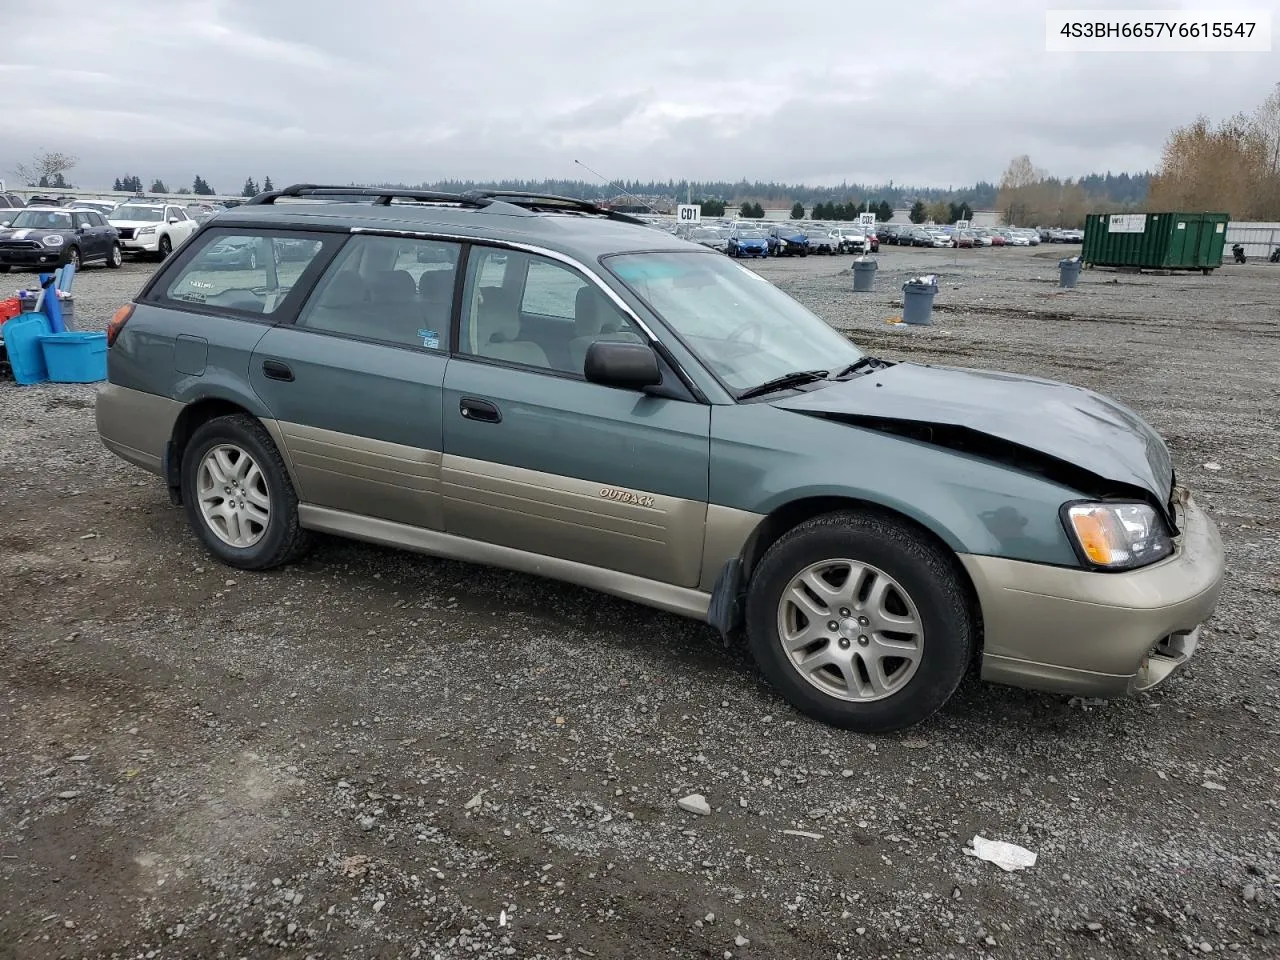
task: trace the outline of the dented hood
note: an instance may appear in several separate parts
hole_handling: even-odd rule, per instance
[[[1169,502],[1172,484],[1172,458],[1163,440],[1139,415],[1124,405],[1089,390],[1054,381],[991,371],[901,363],[776,401],[774,406],[806,414],[848,418],[852,422],[891,422],[965,428],[1070,465],[1102,479],[1148,491],[1161,506]]]

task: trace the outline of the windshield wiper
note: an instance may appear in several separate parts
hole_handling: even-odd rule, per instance
[[[862,357],[858,360],[842,369],[835,375],[834,379],[839,379],[866,370],[882,367],[889,366],[889,363],[880,359],[868,355]]]
[[[770,380],[756,386],[749,388],[738,395],[739,400],[754,398],[785,389],[825,379],[829,376],[829,370],[809,370],[805,371],[795,371]]]

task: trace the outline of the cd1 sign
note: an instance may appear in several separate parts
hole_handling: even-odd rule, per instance
[[[677,221],[680,223],[700,223],[701,219],[701,206],[690,204],[680,204],[677,210]]]

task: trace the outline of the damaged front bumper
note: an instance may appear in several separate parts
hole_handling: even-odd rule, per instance
[[[1116,697],[1152,688],[1180,670],[1195,652],[1204,623],[1216,610],[1226,566],[1216,524],[1183,492],[1177,503],[1179,534],[1173,555],[1148,567],[1117,573],[1092,572],[974,555],[960,557],[974,584],[982,610],[984,633],[982,678],[995,682],[1080,696]]]

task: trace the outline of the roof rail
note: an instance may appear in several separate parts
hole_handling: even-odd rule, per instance
[[[370,201],[376,205],[389,205],[395,199],[431,203],[444,203],[475,207],[485,206],[461,194],[397,188],[376,188],[307,184],[293,184],[282,189],[260,193],[244,202],[250,205],[270,205],[280,198],[319,198],[342,202]]]
[[[557,211],[570,211],[607,217],[612,220],[640,225],[648,225],[643,221],[634,217],[604,208],[590,201],[551,194],[523,191],[489,190],[472,190],[461,196],[481,203],[500,201],[542,212]]]
[[[481,209],[497,202],[504,202],[536,212],[573,212],[601,216],[615,221],[647,226],[644,220],[607,209],[585,200],[535,192],[492,190],[475,190],[461,194],[436,191],[394,188],[341,186],[308,184],[293,184],[282,189],[260,193],[244,202],[249,205],[270,205],[280,198],[314,198],[345,202],[371,201],[375,205],[390,205],[394,199],[414,202],[446,204]]]

